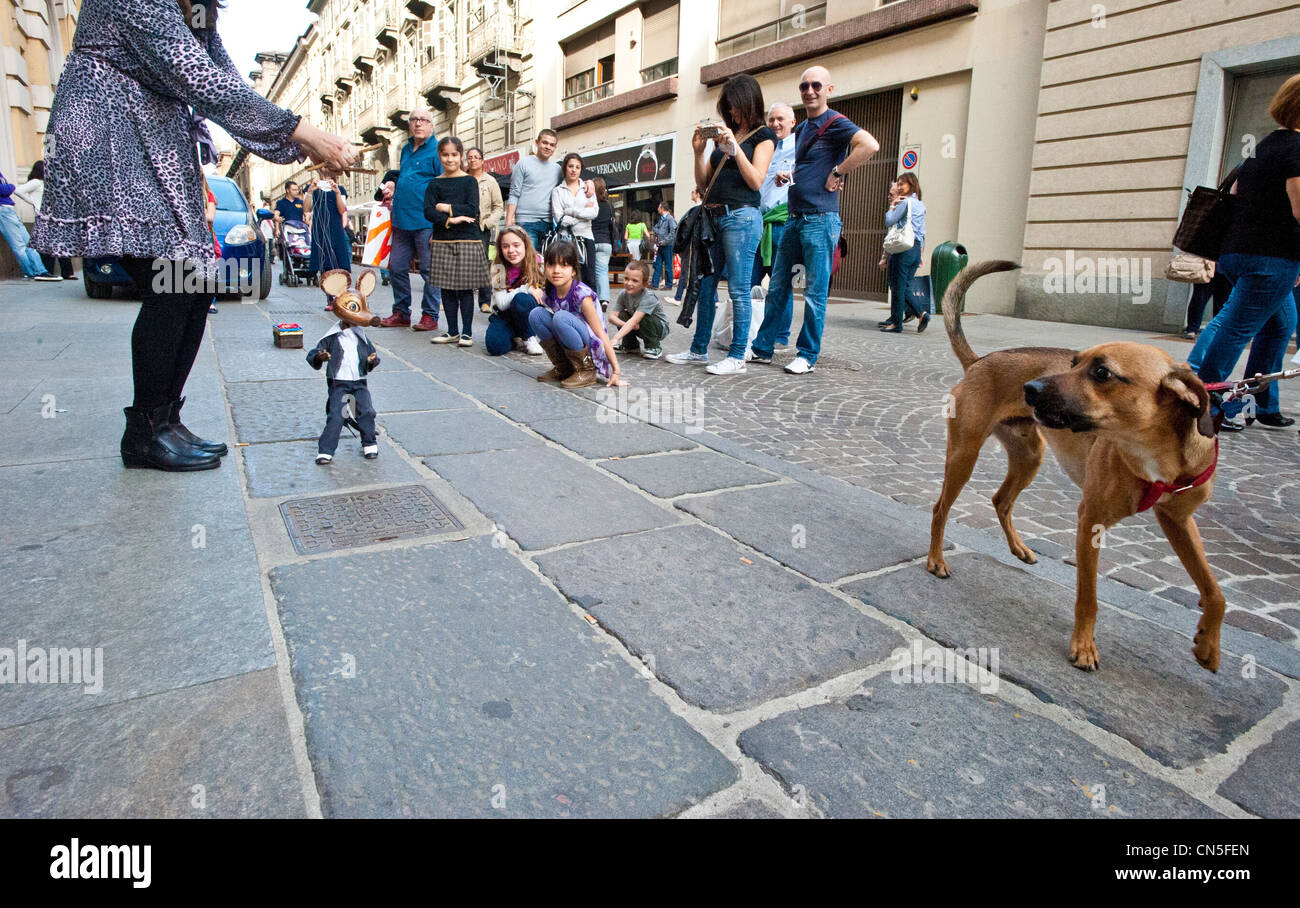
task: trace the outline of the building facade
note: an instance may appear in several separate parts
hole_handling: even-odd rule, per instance
[[[1171,3],[1127,2],[1098,4],[1090,0],[1056,0],[1050,4],[1033,145],[1031,187],[1015,314],[1025,317],[1156,330],[1181,329],[1191,288],[1162,278],[1178,221],[1190,188],[1217,184],[1276,126],[1266,114],[1270,98],[1287,77],[1300,72],[1300,11],[1288,0],[1180,0]]]
[[[9,181],[19,185],[26,181],[32,164],[43,157],[43,142],[54,93],[66,54],[72,46],[80,0],[0,0],[0,114],[0,170]],[[0,277],[16,276],[21,273],[7,244],[0,243]],[[20,217],[30,226],[36,213],[22,200],[15,200]]]
[[[354,206],[370,201],[385,170],[397,167],[401,146],[407,139],[407,116],[417,103],[433,111],[435,137],[454,135],[483,150],[492,168],[507,171],[533,129],[536,108],[533,87],[534,40],[530,4],[520,0],[473,0],[457,3],[433,0],[311,0],[307,7],[319,17],[288,53],[258,54],[260,69],[251,74],[255,87],[275,103],[304,114],[327,131],[382,148],[366,155],[363,166],[377,173],[344,175],[340,180]],[[270,203],[282,195],[284,181],[311,179],[303,165],[277,165],[239,154],[230,175],[245,181],[251,196]]]

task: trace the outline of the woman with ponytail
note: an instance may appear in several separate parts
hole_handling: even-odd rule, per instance
[[[125,465],[175,471],[217,468],[227,445],[198,438],[180,423],[181,394],[202,339],[211,293],[183,292],[186,271],[214,278],[216,259],[207,223],[197,142],[204,117],[215,121],[251,152],[281,164],[310,157],[334,173],[352,164],[357,154],[350,145],[258,95],[244,81],[217,34],[218,0],[83,0],[71,52],[67,56],[50,113],[46,137],[46,182],[42,208],[36,220],[33,246],[57,257],[118,256],[135,283],[142,303],[132,334],[134,401],[127,409],[121,455]]]

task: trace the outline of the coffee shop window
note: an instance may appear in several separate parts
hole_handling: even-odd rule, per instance
[[[567,111],[613,95],[614,63],[614,23],[610,22],[563,45],[565,61],[564,73],[565,81],[563,108]]]
[[[648,4],[642,8],[641,68],[640,73],[642,85],[678,74],[679,6],[677,0],[661,0],[659,2]]]
[[[807,4],[793,0],[719,0],[719,37],[716,43],[718,60],[774,43],[826,25],[826,3]]]

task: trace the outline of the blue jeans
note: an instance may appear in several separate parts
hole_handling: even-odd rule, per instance
[[[1202,332],[1189,358],[1202,382],[1221,382],[1230,375],[1247,343],[1252,345],[1245,369],[1245,375],[1281,371],[1290,336],[1296,331],[1297,315],[1293,289],[1300,267],[1300,262],[1276,257],[1229,253],[1218,259],[1217,267],[1234,285],[1227,304]],[[1277,383],[1271,383],[1255,394],[1257,412],[1263,414],[1279,413]]]
[[[39,253],[29,245],[30,236],[13,205],[0,205],[0,231],[10,246],[24,275],[30,277],[45,275],[47,271]]]
[[[819,353],[829,286],[832,254],[838,242],[841,228],[840,215],[834,212],[821,212],[810,214],[791,214],[774,260],[763,322],[751,348],[757,356],[771,357],[780,315],[792,306],[793,270],[796,265],[803,265],[805,307],[803,325],[797,341],[797,354],[814,366]]]
[[[777,325],[776,343],[783,345],[788,345],[793,315],[792,297],[783,312],[779,314]],[[762,264],[761,249],[756,251],[751,278],[751,286],[760,286],[763,278],[771,274],[772,266]],[[773,223],[772,228],[772,238],[773,262],[786,227],[786,223]]]
[[[666,289],[673,290],[673,252],[671,248],[664,246],[660,246],[655,257],[651,287],[657,287],[662,277],[666,278]]]
[[[901,326],[906,313],[911,310],[918,318],[926,313],[914,309],[910,294],[912,284],[921,262],[921,247],[915,243],[912,248],[900,253],[888,255],[887,268],[887,277],[890,294],[891,315],[889,320],[895,325]]]
[[[538,304],[532,295],[526,291],[519,291],[512,296],[510,306],[502,311],[495,311],[490,315],[484,339],[484,347],[489,356],[497,356],[510,352],[516,337],[525,339],[533,334],[528,322],[531,312]]]
[[[552,226],[551,221],[531,221],[529,222],[517,222],[516,226],[524,230],[529,236],[535,250],[541,253],[541,248],[542,242],[546,235],[551,232]]]
[[[599,301],[607,303],[611,301],[609,278],[609,265],[613,248],[611,244],[598,242],[595,246],[595,268],[597,297]]]
[[[716,239],[711,249],[714,273],[702,279],[697,304],[697,322],[690,352],[701,355],[706,355],[715,317],[719,274],[725,267],[733,315],[733,331],[728,356],[743,359],[747,347],[751,312],[752,289],[750,277],[755,252],[762,235],[762,215],[756,207],[732,208],[728,214],[715,220]]]
[[[589,325],[582,316],[565,310],[552,311],[539,305],[532,310],[529,316],[529,324],[532,331],[540,340],[557,340],[565,350],[575,351],[587,349],[592,335]]]
[[[418,258],[420,272],[424,282],[421,305],[423,315],[431,316],[436,322],[441,301],[440,289],[429,280],[431,228],[416,230],[406,230],[393,226],[391,233],[391,248],[389,264],[390,280],[394,298],[392,313],[410,317],[412,300],[409,267],[413,257]]]

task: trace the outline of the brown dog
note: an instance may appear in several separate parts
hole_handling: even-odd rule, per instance
[[[992,500],[1012,553],[1029,564],[1037,560],[1015,531],[1010,515],[1017,496],[1029,485],[1041,464],[1046,440],[1069,477],[1083,489],[1076,542],[1077,588],[1069,661],[1088,672],[1099,667],[1094,632],[1097,611],[1096,573],[1104,529],[1151,506],[1166,537],[1199,590],[1201,614],[1192,650],[1199,664],[1212,671],[1218,670],[1220,629],[1226,603],[1208,565],[1193,514],[1211,495],[1217,448],[1208,392],[1193,372],[1156,347],[1128,342],[1106,343],[1081,352],[1052,348],[1013,348],[978,357],[969,346],[961,326],[960,309],[966,291],[980,276],[1019,267],[1008,261],[984,261],[968,267],[957,275],[943,297],[943,315],[950,343],[965,372],[950,398],[944,482],[933,513],[927,570],[941,578],[951,574],[942,554],[945,525],[950,507],[970,477],[984,441],[994,434],[1008,453],[1008,472]]]

